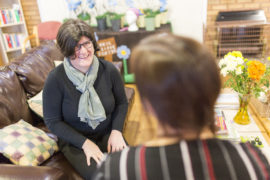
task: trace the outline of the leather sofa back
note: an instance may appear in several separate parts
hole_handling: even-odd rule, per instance
[[[46,42],[40,46],[32,49],[24,54],[18,57],[8,65],[0,68],[0,128],[4,127],[8,125],[16,122],[21,119],[23,119],[31,124],[35,123],[31,112],[29,108],[27,103],[27,99],[37,94],[43,89],[44,83],[46,79],[48,74],[54,67],[54,60],[63,60],[63,56],[59,50],[53,42]]]
[[[32,124],[33,122],[26,100],[26,95],[24,90],[17,76],[14,71],[12,71],[7,65],[0,70],[0,128],[2,128],[10,124],[17,122],[18,120],[23,119],[28,122]]]
[[[59,50],[53,42],[47,42],[38,47],[33,49],[14,60],[9,66],[18,76],[24,88],[28,98],[29,98],[35,95],[40,92],[43,88],[44,84],[49,72],[54,68],[54,60],[63,60],[63,56],[60,52]]]
[[[31,166],[19,166],[15,165],[1,164],[0,173],[0,179],[4,179],[23,180],[29,180],[33,179],[38,180],[50,179],[55,180],[67,180],[69,179],[68,174],[65,173],[59,169],[58,168],[41,166],[37,167]]]

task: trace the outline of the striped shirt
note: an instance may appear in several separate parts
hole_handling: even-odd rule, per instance
[[[209,180],[222,179],[226,180],[230,179],[234,180],[238,179],[245,180],[257,180],[270,179],[270,165],[259,149],[248,143],[244,143],[236,144],[232,142],[218,139],[208,139],[206,140],[202,140],[182,141],[176,144],[158,147],[147,147],[143,146],[126,148],[122,152],[118,152],[108,156],[106,160],[96,172],[93,179],[97,180],[101,179],[130,180],[166,180],[185,179],[194,180],[192,179]]]

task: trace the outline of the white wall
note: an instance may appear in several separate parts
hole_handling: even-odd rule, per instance
[[[203,43],[203,24],[206,24],[207,10],[207,0],[168,0],[168,8],[169,18],[172,24],[173,32],[176,34],[190,37],[195,39]],[[69,17],[69,13],[67,5],[66,0],[37,0],[41,19],[42,22],[47,21],[54,20],[63,22],[64,18]]]
[[[207,0],[168,0],[168,8],[169,18],[172,24],[173,32],[178,35],[187,36],[197,40],[201,42],[203,42],[203,27],[205,23],[206,25],[207,9]]]
[[[58,21],[62,22],[65,18],[69,17],[69,13],[67,3],[64,1],[66,0],[37,0],[40,14],[41,22],[54,20],[52,21]]]

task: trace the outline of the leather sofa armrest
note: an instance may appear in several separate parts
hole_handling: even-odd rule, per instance
[[[42,180],[46,179],[61,180],[65,180],[69,178],[60,170],[61,169],[45,166],[24,166],[14,165],[4,164],[0,164],[0,179],[5,179],[24,180]]]

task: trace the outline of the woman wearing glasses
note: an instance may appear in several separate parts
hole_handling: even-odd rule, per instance
[[[45,84],[43,92],[43,104],[44,120],[50,131],[58,136],[60,149],[68,160],[73,166],[85,179],[89,179],[96,166],[103,158],[103,152],[113,152],[122,150],[126,145],[122,135],[122,130],[128,106],[123,83],[120,74],[113,64],[104,60],[97,58],[95,54],[98,49],[97,44],[92,33],[91,27],[82,21],[78,20],[69,20],[60,27],[57,37],[57,43],[61,51],[65,56],[63,64],[55,68],[49,75]]]

